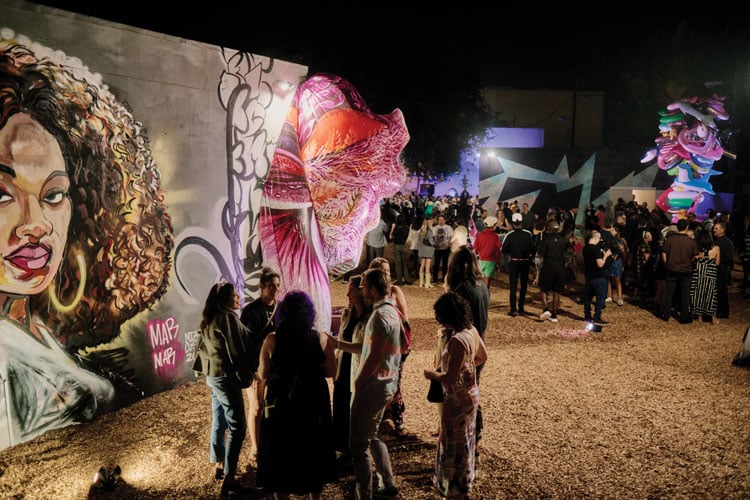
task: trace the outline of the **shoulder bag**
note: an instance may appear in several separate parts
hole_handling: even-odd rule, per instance
[[[444,400],[444,395],[443,390],[442,383],[434,379],[430,379],[430,383],[427,396],[427,401],[434,403],[442,403]]]

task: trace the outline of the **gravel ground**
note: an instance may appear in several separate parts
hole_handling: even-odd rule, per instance
[[[742,335],[750,320],[750,302],[731,289],[731,317],[717,325],[665,323],[626,301],[625,306],[608,305],[602,316],[610,322],[599,334],[584,331],[582,306],[575,302],[575,284],[564,300],[559,324],[539,320],[538,288],[529,289],[528,317],[508,317],[507,275],[499,274],[493,283],[487,341],[490,358],[482,374],[481,397],[485,422],[478,473],[472,498],[750,498],[750,370],[731,366],[731,359],[740,347]],[[53,431],[34,440],[0,452],[0,497],[18,499],[75,499],[92,498],[145,499],[198,499],[218,497],[220,484],[213,482],[207,448],[210,416],[209,390],[200,380],[148,398],[90,423]],[[436,327],[431,306],[442,291],[404,285],[414,332],[413,351],[406,363],[403,384],[408,435],[402,438],[387,437],[401,499],[430,499],[438,497],[431,484],[435,450],[436,407],[425,400],[428,384],[421,371],[432,364]],[[122,477],[112,492],[90,487],[92,476],[101,465],[121,465]],[[353,475],[342,471],[341,482],[325,487],[324,498],[352,498]],[[255,467],[245,449],[240,459],[241,481],[253,485]],[[333,305],[345,305],[346,284],[332,282]]]

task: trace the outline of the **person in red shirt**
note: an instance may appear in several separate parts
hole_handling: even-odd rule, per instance
[[[497,224],[497,218],[492,215],[484,219],[485,229],[477,234],[473,246],[479,261],[479,265],[489,292],[490,288],[490,282],[495,270],[496,265],[502,259],[502,248],[499,235],[494,231]]]
[[[606,222],[607,214],[606,209],[604,205],[599,205],[596,214],[598,222],[597,221],[599,228],[600,231],[604,229],[604,226]]]

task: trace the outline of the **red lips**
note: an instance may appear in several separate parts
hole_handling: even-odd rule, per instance
[[[29,272],[41,269],[48,265],[51,255],[51,249],[45,245],[37,244],[27,244],[17,250],[4,259],[8,261],[16,267],[24,271]]]

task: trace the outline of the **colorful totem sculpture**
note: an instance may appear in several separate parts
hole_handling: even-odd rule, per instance
[[[720,141],[717,121],[725,121],[729,119],[724,107],[724,98],[715,95],[711,98],[702,98],[694,97],[673,102],[660,112],[659,137],[655,138],[656,146],[645,154],[640,162],[647,163],[657,159],[658,167],[675,177],[673,184],[660,195],[656,202],[658,207],[671,214],[674,221],[688,212],[694,212],[699,221],[706,217],[705,211],[701,209],[707,195],[714,196],[714,190],[709,178],[722,172],[713,169],[713,164],[723,156],[735,157],[730,153],[725,151]]]

